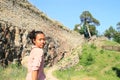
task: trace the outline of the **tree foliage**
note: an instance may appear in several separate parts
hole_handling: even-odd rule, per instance
[[[109,29],[106,30],[104,34],[104,36],[105,36],[109,39],[111,39],[119,43],[120,43],[120,30],[119,32],[118,27],[116,31],[111,25],[109,28]]]
[[[115,29],[111,26],[110,25],[109,29],[106,30],[104,34],[104,36],[108,38],[109,39],[113,38],[114,32],[115,34]]]
[[[81,23],[83,23],[83,25],[87,24],[87,22],[90,26],[90,24],[98,26],[99,24],[100,26],[100,22],[92,16],[92,14],[88,11],[83,11],[83,12],[80,16]]]
[[[120,33],[120,22],[118,22],[117,25],[118,26],[117,29]]]
[[[79,32],[80,26],[80,24],[76,24],[74,28],[74,32],[75,31]]]
[[[88,11],[83,11],[83,12],[80,16],[80,18],[81,24],[77,25],[79,24],[76,24],[74,30],[80,33],[81,34],[85,34],[83,35],[87,38],[89,38],[94,35],[97,35],[98,30],[97,32],[96,27],[96,26],[100,25],[99,21],[93,17],[91,13]]]
[[[115,31],[117,32],[114,33],[113,40],[115,41],[119,43],[120,43],[120,32]]]
[[[98,31],[97,31],[95,26],[94,25],[90,25],[89,28],[92,36],[95,35],[97,35]]]

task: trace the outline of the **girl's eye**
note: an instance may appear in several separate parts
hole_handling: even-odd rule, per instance
[[[45,41],[45,39],[39,39],[41,42],[41,40]]]

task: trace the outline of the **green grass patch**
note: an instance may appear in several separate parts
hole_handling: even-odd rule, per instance
[[[107,40],[103,42],[105,45],[116,46],[120,46],[120,44],[117,43],[117,42],[109,40]]]
[[[120,52],[98,49],[97,48],[94,44],[88,45],[89,44],[85,44],[82,49],[82,55],[80,56],[80,60],[78,64],[73,67],[70,68],[65,70],[60,71],[58,70],[54,72],[54,75],[60,80],[81,80],[85,78],[86,79],[91,80],[89,79],[94,80],[120,80]]]

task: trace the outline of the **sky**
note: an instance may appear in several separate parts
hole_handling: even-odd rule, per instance
[[[117,27],[116,25],[119,21],[120,23],[120,0],[28,0],[28,1],[41,11],[44,13],[50,18],[54,20],[58,21],[71,30],[73,30],[75,25],[75,24],[79,24],[81,23],[80,18],[79,18],[82,13],[82,12],[87,11],[89,11],[95,19],[96,19],[100,22],[100,26],[96,26],[97,30],[98,30],[99,34],[103,34],[107,28],[108,29],[111,26],[116,29]]]

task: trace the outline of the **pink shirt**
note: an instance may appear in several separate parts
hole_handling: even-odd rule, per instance
[[[44,58],[43,54],[43,50],[42,49],[35,46],[32,46],[32,51],[31,49],[30,55],[28,61],[28,71],[27,75],[26,80],[32,80],[32,71],[35,70],[39,70],[38,75],[38,80],[47,80],[45,79],[44,68],[44,62],[43,58]]]

